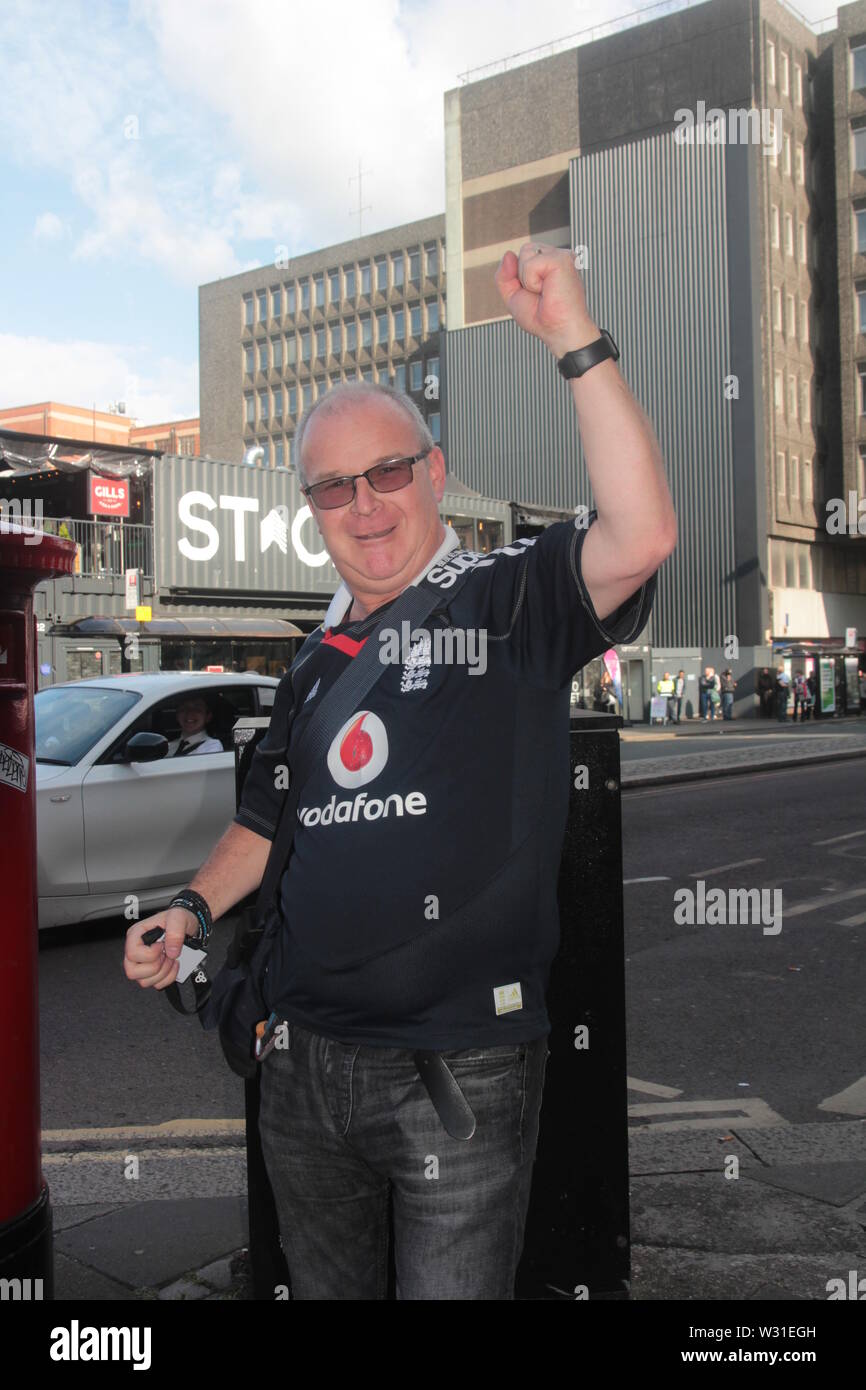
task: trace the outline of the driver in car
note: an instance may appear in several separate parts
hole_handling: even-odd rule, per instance
[[[177,707],[177,718],[181,731],[181,737],[170,742],[168,756],[173,757],[224,751],[222,743],[207,732],[206,726],[213,716],[211,708],[203,697],[190,697],[183,700]]]

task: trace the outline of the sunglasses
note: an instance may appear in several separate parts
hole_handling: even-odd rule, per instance
[[[344,506],[354,501],[358,479],[363,477],[376,492],[387,493],[402,489],[413,481],[413,466],[432,451],[429,447],[417,454],[380,463],[357,475],[330,479],[302,488],[302,492],[321,509],[331,509]]]

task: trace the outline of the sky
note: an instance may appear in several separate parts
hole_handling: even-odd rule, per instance
[[[658,17],[667,6],[645,7],[632,0],[410,0],[97,0],[1,0],[0,19],[0,408],[47,400],[103,409],[119,399],[143,425],[198,415],[198,285],[273,262],[281,246],[293,257],[358,235],[358,163],[362,162],[364,235],[445,211],[443,93],[462,84],[460,74],[648,8]],[[812,23],[834,13],[833,0],[800,0],[797,9]]]

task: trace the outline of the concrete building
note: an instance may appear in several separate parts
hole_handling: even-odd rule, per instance
[[[290,467],[295,427],[304,408],[336,382],[359,378],[387,383],[409,393],[425,416],[436,440],[441,435],[438,393],[440,332],[445,320],[444,216],[438,216],[358,238],[199,287],[199,331],[202,451],[216,458],[241,460],[250,449],[261,448],[259,459],[265,467]]]
[[[194,418],[144,425],[126,413],[125,403],[120,402],[114,410],[106,411],[48,401],[34,404],[0,409],[0,428],[47,437],[186,455],[199,454],[199,419]]]

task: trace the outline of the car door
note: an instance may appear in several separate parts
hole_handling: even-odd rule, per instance
[[[120,904],[126,895],[184,883],[194,875],[232,819],[235,809],[233,751],[164,758],[155,762],[124,763],[112,761],[113,752],[88,772],[83,784],[86,871],[90,893],[117,894]],[[199,690],[189,687],[157,702],[132,729],[156,726],[162,730],[170,726],[171,711],[181,698],[194,694],[229,695],[232,710],[238,706],[238,686],[222,690],[211,683]],[[245,687],[240,703],[253,707],[252,688]]]

